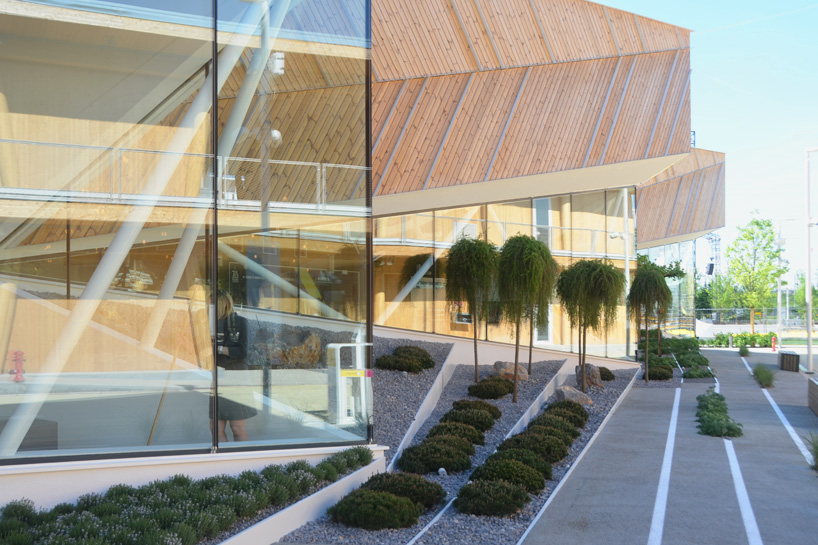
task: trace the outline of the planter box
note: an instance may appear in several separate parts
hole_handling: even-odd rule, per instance
[[[808,405],[811,410],[818,416],[818,380],[814,378],[810,378],[808,382]]]
[[[780,351],[778,357],[778,364],[780,369],[788,371],[799,372],[799,365],[800,357],[798,353],[787,351]]]

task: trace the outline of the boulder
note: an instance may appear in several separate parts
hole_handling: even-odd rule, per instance
[[[283,360],[289,365],[301,368],[309,368],[317,366],[321,355],[321,347],[320,338],[316,333],[312,333],[305,341],[302,345],[296,346],[284,351]]]
[[[586,394],[572,387],[566,385],[556,389],[555,396],[557,401],[569,400],[585,405],[593,405],[592,399]]]
[[[514,363],[512,362],[497,361],[494,365],[495,372],[502,378],[506,378],[510,380],[514,380]],[[520,364],[518,364],[518,380],[529,380],[527,369]]]
[[[585,367],[586,383],[586,387],[591,387],[604,388],[598,367],[586,363]],[[582,388],[582,380],[580,368],[578,364],[575,368],[575,372],[577,388]]]

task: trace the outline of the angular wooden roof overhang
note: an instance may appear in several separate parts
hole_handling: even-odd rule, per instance
[[[511,0],[505,1],[423,0],[413,3],[385,0],[373,4],[373,88],[372,93],[373,213],[378,216],[481,202],[522,198],[637,184],[669,167],[690,150],[689,31],[582,0]],[[605,168],[626,163],[634,170],[631,177],[620,167],[614,182]]]
[[[714,230],[725,226],[725,154],[717,152],[694,148],[689,155],[663,172],[637,187],[636,199],[638,216],[637,233],[637,248],[641,249],[694,239]]]

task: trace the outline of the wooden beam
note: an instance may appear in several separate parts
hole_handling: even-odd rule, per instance
[[[665,153],[667,155],[671,146],[678,122],[687,94],[689,87],[690,78],[692,73],[692,68],[688,74],[686,82],[684,91],[679,103],[673,125],[669,135],[668,141]]]
[[[585,168],[592,150],[605,110],[606,110],[610,95],[620,66],[622,61],[622,57],[619,57],[606,94],[597,122],[594,129],[593,133],[582,167]]]
[[[461,16],[454,1],[455,0],[450,0],[450,3],[463,33],[466,39],[469,48],[473,56],[477,66],[478,71],[482,71],[483,69],[475,50],[472,42],[464,24]]]
[[[524,88],[529,76],[531,70],[530,66],[526,71],[525,75],[519,89],[513,105],[494,153],[485,177],[483,181],[488,181],[500,149],[507,132],[510,124],[515,112]]]
[[[474,3],[478,11],[481,20],[493,49],[501,68],[506,68],[503,62],[498,49],[495,42],[482,9],[480,5],[479,0],[474,0]]]
[[[636,56],[634,56],[618,105],[613,119],[611,125],[601,157],[598,165],[604,164],[604,159],[613,134],[617,120],[629,86],[633,72],[638,60]]]
[[[423,190],[427,188],[442,153],[444,147],[446,143],[460,111],[465,97],[468,91],[475,74],[472,72],[462,92],[449,125],[438,148],[436,155],[423,186]]]
[[[660,105],[654,124],[646,150],[644,158],[648,158],[654,137],[656,132],[666,99],[668,92],[675,70],[679,55],[679,51],[677,51],[674,57],[674,60],[670,71],[668,77],[662,98]]]

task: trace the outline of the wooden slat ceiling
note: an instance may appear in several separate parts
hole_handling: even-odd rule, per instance
[[[679,240],[688,235],[692,238],[725,225],[725,154],[699,149],[693,149],[689,155],[650,180],[637,187],[637,208],[638,214],[637,239],[640,246],[649,245],[663,239]]]
[[[686,49],[575,62],[550,64],[373,83],[373,187],[377,196],[604,165],[684,153],[690,150],[689,78],[690,52]]]
[[[412,2],[401,0],[374,0],[372,4],[372,49],[373,71],[377,81],[386,81],[585,60],[689,48],[689,30],[583,0],[416,0]]]

